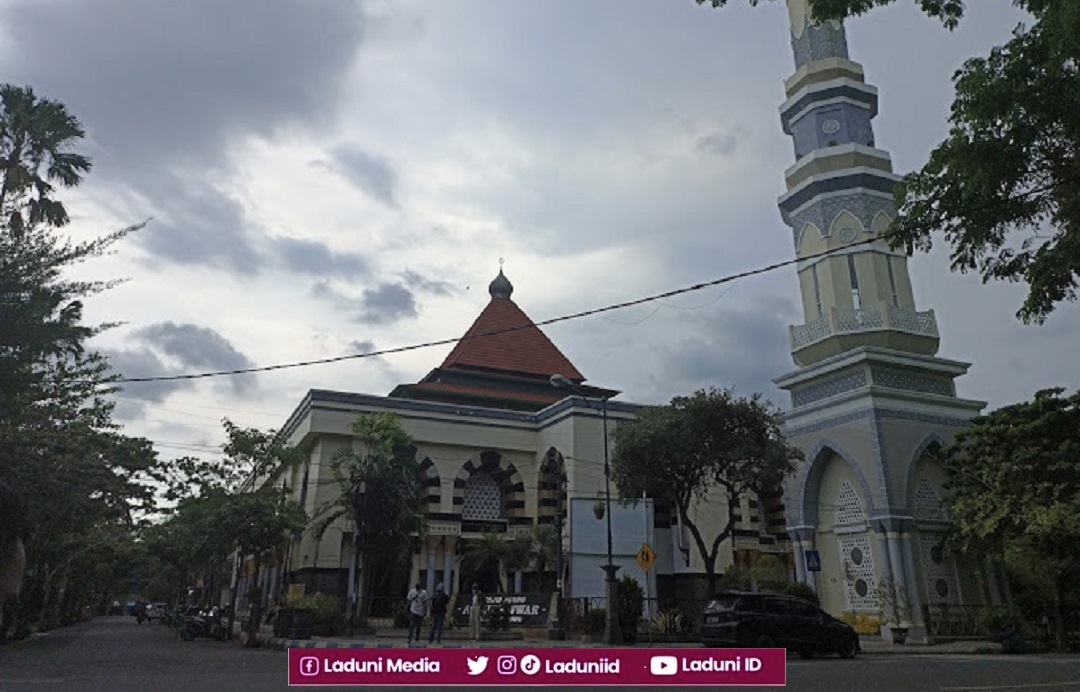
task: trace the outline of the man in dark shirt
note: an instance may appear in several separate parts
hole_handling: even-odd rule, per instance
[[[435,593],[431,600],[430,611],[432,618],[432,625],[429,637],[429,643],[437,642],[441,644],[441,638],[448,606],[449,597],[445,592],[443,583],[439,583],[436,588]]]

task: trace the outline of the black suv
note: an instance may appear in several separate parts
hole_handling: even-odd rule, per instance
[[[766,648],[781,647],[793,650],[807,658],[818,654],[835,652],[842,658],[852,658],[860,649],[858,636],[851,626],[833,617],[808,601],[790,596],[775,594],[731,592],[719,594],[703,611],[702,640],[705,646],[720,647],[725,646]]]

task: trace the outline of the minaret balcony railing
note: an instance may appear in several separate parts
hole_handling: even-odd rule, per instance
[[[851,308],[830,307],[822,317],[802,325],[794,325],[789,327],[792,349],[796,351],[836,335],[853,334],[888,330],[935,338],[939,335],[933,310],[920,312],[908,310],[891,304],[884,303],[855,309]]]

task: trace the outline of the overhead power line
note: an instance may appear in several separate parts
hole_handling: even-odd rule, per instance
[[[657,301],[762,274],[792,265],[846,251],[850,248],[877,243],[898,232],[894,230],[840,247],[782,261],[728,275],[712,280],[644,297],[568,314],[528,324],[480,333],[473,335],[435,340],[363,353],[265,366],[188,374],[115,379],[107,384],[192,380],[239,375],[314,366],[364,358],[369,358],[458,343],[462,341],[496,336],[521,330],[573,320]],[[996,200],[964,210],[959,215],[966,215],[1045,192],[1062,185],[1080,180],[1080,175],[1056,181],[1002,200]]]

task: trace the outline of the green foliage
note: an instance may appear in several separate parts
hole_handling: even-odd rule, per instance
[[[777,487],[793,470],[802,452],[786,444],[781,432],[782,420],[780,412],[758,394],[748,397],[737,397],[731,390],[699,390],[689,397],[674,397],[668,406],[649,407],[640,411],[637,418],[618,427],[615,433],[615,452],[612,462],[612,475],[621,498],[631,500],[646,495],[674,507],[688,530],[704,562],[711,589],[716,585],[715,565],[722,542],[732,535],[741,494],[748,491],[759,492]],[[694,503],[706,501],[708,494],[718,490],[727,498],[728,518],[708,543],[690,510]]]
[[[888,578],[882,578],[875,588],[874,593],[881,615],[882,622],[895,626],[910,626],[912,615],[911,604],[905,587]]]
[[[820,606],[820,598],[816,591],[808,585],[803,583],[795,582],[793,583],[786,583],[781,587],[777,589],[778,592],[800,598],[812,603],[817,606]]]
[[[603,634],[606,626],[606,622],[607,612],[605,608],[590,608],[585,615],[580,625],[583,632],[592,636],[599,636]]]
[[[618,582],[618,595],[616,615],[625,644],[632,644],[636,642],[638,626],[643,614],[644,598],[644,592],[637,580],[628,575],[624,575]]]
[[[314,614],[314,625],[315,633],[327,636],[335,636],[341,632],[344,622],[344,611],[341,599],[331,595],[320,592],[308,594],[287,600],[287,606],[291,608],[312,610]]]
[[[386,412],[359,416],[352,426],[353,437],[350,445],[333,457],[332,468],[339,496],[318,509],[313,529],[318,538],[338,519],[346,517],[353,522],[355,544],[362,561],[365,577],[361,584],[361,598],[366,602],[374,585],[382,582],[400,563],[402,556],[411,550],[415,536],[426,536],[427,522],[425,517],[426,497],[421,482],[421,471],[411,440],[396,414]]]
[[[984,281],[999,280],[1027,283],[1029,292],[1017,314],[1023,322],[1041,322],[1062,302],[1075,299],[1080,273],[1080,122],[1080,5],[1074,0],[1016,0],[1012,3],[1033,15],[1033,23],[1016,27],[1009,41],[992,49],[987,57],[971,57],[954,75],[955,93],[948,137],[934,150],[924,168],[905,177],[895,192],[900,214],[890,230],[890,244],[908,251],[931,249],[931,234],[940,231],[951,248],[951,266],[955,272],[978,271]],[[891,4],[894,0],[813,0],[814,18],[841,18],[865,13],[874,7]],[[962,0],[919,0],[921,8],[951,29],[957,26],[965,8]],[[726,4],[726,0],[709,0],[714,7]]]
[[[987,630],[991,632],[1004,630],[1010,628],[1020,628],[1023,621],[1020,609],[1014,605],[999,605],[995,606],[985,606],[979,613],[980,624]]]
[[[959,433],[951,446],[940,453],[948,476],[948,510],[956,528],[951,542],[962,550],[979,551],[1004,557],[1011,572],[1042,588],[1055,621],[1059,648],[1064,646],[1064,605],[1079,594],[1080,577],[1080,439],[1075,432],[1080,428],[1080,391],[1064,398],[1062,388],[1039,391],[1032,401],[1007,406],[975,419],[971,427]]]
[[[650,622],[650,629],[654,634],[665,635],[669,635],[678,634],[684,631],[684,618],[683,613],[679,610],[676,609],[657,612]]]
[[[83,299],[111,287],[112,282],[69,279],[66,273],[75,265],[108,252],[114,244],[141,226],[134,226],[80,243],[59,239],[55,231],[68,223],[68,212],[54,194],[57,187],[75,187],[90,168],[89,159],[71,150],[83,136],[82,126],[60,103],[35,96],[31,88],[0,84],[0,386],[0,472],[22,498],[26,507],[28,570],[21,600],[17,605],[15,627],[22,633],[76,619],[79,609],[99,597],[100,589],[116,589],[125,576],[120,572],[132,566],[139,513],[152,506],[157,459],[149,441],[122,435],[112,416],[114,404],[106,398],[117,390],[106,358],[86,348],[89,340],[111,325],[90,325],[83,322]]]

